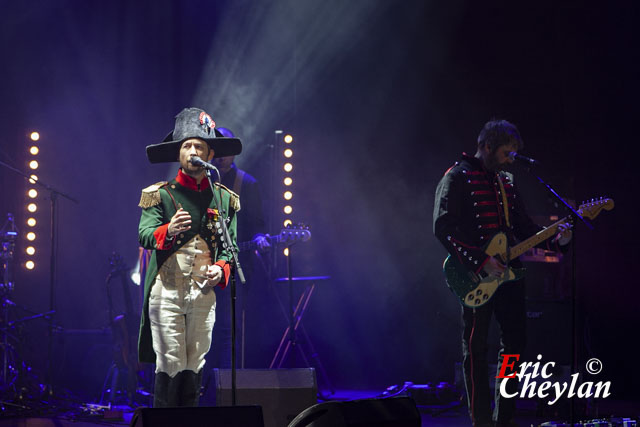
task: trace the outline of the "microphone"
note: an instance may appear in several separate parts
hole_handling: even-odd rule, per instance
[[[508,157],[512,160],[516,160],[527,164],[533,166],[539,166],[540,162],[536,160],[517,153],[513,151],[508,154]]]
[[[217,168],[213,165],[209,163],[204,161],[198,156],[193,156],[189,158],[189,162],[193,165],[195,166],[199,166],[209,170],[213,170],[217,171]]]

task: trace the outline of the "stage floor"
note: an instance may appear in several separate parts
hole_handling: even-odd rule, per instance
[[[0,419],[0,427],[52,427],[69,426],[80,427],[129,425],[135,408],[124,405],[114,406],[110,412],[97,407],[93,413],[80,407],[92,406],[90,404],[68,400],[43,403],[41,407],[37,407],[37,402],[24,402],[32,407],[33,411],[15,411],[11,404],[4,404]],[[465,405],[453,405],[449,407],[422,406],[418,405],[421,416],[421,425],[432,427],[462,427],[471,426]],[[640,406],[638,402],[603,399],[592,403],[586,416],[578,417],[575,421],[583,421],[595,419],[607,419],[613,416],[630,418],[634,420],[640,419]],[[516,420],[519,426],[538,426],[543,423],[554,422],[568,422],[567,416],[553,413],[549,406],[544,407],[531,400],[517,400],[518,415]],[[380,398],[382,390],[336,390],[329,400],[347,401],[354,400]],[[566,407],[558,407],[559,412],[566,411]],[[579,410],[585,411],[584,405],[580,406]]]

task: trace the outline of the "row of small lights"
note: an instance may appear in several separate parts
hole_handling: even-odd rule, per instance
[[[291,174],[293,170],[293,165],[292,161],[293,151],[291,147],[293,142],[293,138],[290,134],[286,134],[283,139],[285,145],[283,151],[284,162],[283,166],[284,174],[283,182],[285,190],[283,193],[283,198],[284,202],[283,211],[286,216],[282,225],[285,227],[292,225],[292,221],[289,216],[293,213],[293,208],[291,204],[291,201],[293,197],[292,189],[293,181]],[[284,250],[284,255],[288,256],[289,252],[287,247]]]
[[[28,162],[28,166],[31,171],[29,182],[31,185],[27,192],[27,203],[26,208],[28,212],[26,223],[28,227],[26,238],[29,243],[25,250],[26,254],[30,257],[34,256],[36,252],[35,245],[36,236],[35,229],[37,222],[35,215],[38,209],[36,202],[36,198],[38,197],[38,192],[34,185],[38,178],[35,172],[38,168],[39,164],[36,158],[40,151],[38,145],[35,144],[40,138],[39,132],[33,132],[29,135],[32,142],[29,147],[28,151],[31,156],[31,160]],[[33,270],[35,267],[35,262],[31,259],[27,259],[24,265],[29,270]]]

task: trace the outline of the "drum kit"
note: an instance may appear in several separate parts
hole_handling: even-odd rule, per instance
[[[1,265],[0,274],[0,361],[1,365],[0,388],[0,406],[7,409],[25,410],[29,408],[22,403],[26,397],[36,390],[41,394],[46,391],[35,376],[31,368],[20,356],[21,331],[26,323],[32,320],[48,317],[53,312],[36,313],[13,302],[10,297],[15,289],[13,262],[15,254],[16,242],[20,231],[16,227],[13,214],[8,213],[6,222],[0,230],[0,261]],[[19,312],[26,316],[14,320],[11,315],[15,312]]]

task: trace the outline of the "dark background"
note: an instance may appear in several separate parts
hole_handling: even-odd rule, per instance
[[[577,202],[602,195],[615,199],[616,208],[597,217],[593,232],[578,225],[577,272],[581,360],[596,356],[604,362],[603,380],[611,380],[614,397],[638,396],[628,379],[639,304],[635,269],[638,235],[635,224],[638,75],[638,6],[633,2],[498,2],[397,0],[383,1],[139,1],[0,1],[0,161],[26,170],[29,131],[41,132],[39,178],[79,201],[58,197],[58,257],[55,295],[56,321],[62,328],[100,330],[108,325],[105,281],[110,253],[117,251],[132,268],[138,256],[137,227],[140,189],[176,174],[177,165],[149,165],[143,147],[161,141],[173,126],[173,117],[185,106],[199,106],[243,139],[244,151],[236,163],[262,180],[265,199],[280,207],[280,191],[266,192],[271,165],[266,154],[278,128],[295,135],[294,220],[312,224],[313,239],[296,253],[296,274],[331,275],[331,280],[318,285],[304,323],[335,386],[355,388],[380,388],[404,382],[453,381],[454,363],[460,360],[459,308],[440,274],[445,251],[432,235],[433,194],[439,178],[464,150],[473,154],[478,130],[493,116],[516,122],[525,141],[524,153],[544,163],[539,173],[566,197]],[[110,340],[98,334],[60,334],[56,338],[57,380],[97,393],[110,358]],[[30,273],[18,265],[13,301],[37,313],[49,309],[48,195],[40,190],[36,269]],[[24,232],[27,182],[8,169],[0,168],[0,214],[15,213]],[[513,168],[531,215],[561,214],[523,168]],[[277,307],[263,307],[260,323],[273,342],[253,355],[256,367],[267,367],[285,323]],[[34,319],[25,329],[25,358],[41,370],[47,355],[45,322]],[[570,338],[557,333],[529,343],[533,350],[544,354],[551,342],[565,344]]]

